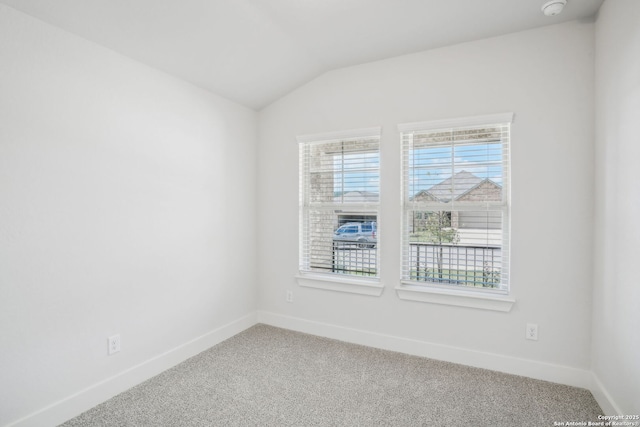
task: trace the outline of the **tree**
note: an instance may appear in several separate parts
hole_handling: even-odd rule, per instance
[[[443,279],[443,270],[442,266],[443,262],[443,244],[446,243],[457,244],[459,240],[459,236],[457,230],[451,227],[451,212],[443,211],[434,211],[427,213],[425,227],[424,239],[428,242],[437,245],[436,256],[438,275],[439,279]]]

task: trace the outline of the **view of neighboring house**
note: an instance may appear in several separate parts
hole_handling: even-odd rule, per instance
[[[420,191],[413,196],[412,200],[419,202],[459,203],[485,201],[498,202],[502,200],[502,186],[488,178],[481,178],[470,172],[463,170],[454,175],[434,185],[428,189]],[[491,239],[493,243],[500,244],[501,217],[500,212],[449,211],[451,227],[459,230],[462,245],[468,240],[475,240],[466,238],[475,229],[486,231],[495,230],[496,237]],[[364,191],[346,191],[348,192],[334,194],[333,202],[346,204],[359,203],[368,203],[377,204],[379,200],[379,193]],[[375,215],[351,214],[345,211],[338,214],[335,220],[334,227],[336,228],[347,222],[376,221]],[[424,229],[428,216],[426,212],[416,211],[413,218],[412,232]]]
[[[365,203],[377,204],[379,200],[379,194],[375,192],[363,191],[348,191],[334,196],[334,203],[354,204],[356,203],[360,204]],[[342,212],[338,212],[334,224],[334,228],[337,228],[349,222],[377,222],[377,216],[375,213],[351,212],[347,210],[343,210]]]
[[[484,201],[489,202],[498,202],[502,200],[502,186],[488,178],[481,178],[468,171],[462,170],[454,175],[434,185],[428,189],[419,191],[412,199],[417,202],[459,203]],[[484,212],[452,210],[448,212],[451,227],[457,229],[459,238],[458,245],[477,245],[478,235],[486,236],[486,244],[500,246],[502,237],[501,230],[501,213],[497,211],[493,212]],[[428,219],[428,212],[414,211],[411,232],[416,232],[424,229]]]
[[[337,203],[368,203],[377,204],[379,200],[379,194],[374,192],[364,191],[348,191],[343,193],[335,195],[333,201]]]
[[[483,179],[467,171],[463,170],[431,187],[428,191],[424,190],[415,195],[416,200],[422,197],[430,197],[429,200],[444,202],[459,201],[479,201],[492,200],[497,201],[501,200],[502,187],[488,178]]]

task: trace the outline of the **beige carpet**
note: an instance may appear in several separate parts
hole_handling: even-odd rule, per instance
[[[554,422],[595,421],[602,412],[589,391],[582,389],[335,341],[263,325],[257,325],[242,333],[127,391],[67,422],[64,426],[507,426],[553,426]]]

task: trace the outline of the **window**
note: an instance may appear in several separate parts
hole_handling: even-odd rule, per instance
[[[490,290],[507,293],[509,284],[509,135],[513,114],[506,114],[447,121],[416,123],[401,125],[403,161],[402,280],[405,284],[459,289]]]
[[[378,278],[378,265],[379,230],[378,221],[379,191],[379,128],[374,128],[335,134],[312,135],[298,137],[300,154],[300,259],[299,268],[302,273],[313,273],[329,275],[335,277],[358,277]]]

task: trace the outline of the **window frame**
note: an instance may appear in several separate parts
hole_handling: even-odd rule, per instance
[[[306,242],[305,231],[308,225],[309,213],[314,208],[314,203],[310,200],[308,163],[303,154],[303,147],[313,144],[333,143],[363,140],[377,140],[378,166],[378,179],[380,179],[380,155],[381,127],[370,127],[372,128],[354,129],[334,132],[300,135],[296,137],[300,152],[299,159],[299,246],[297,282],[300,286],[372,296],[381,296],[384,286],[380,280],[380,251],[376,249],[376,275],[363,277],[350,274],[344,274],[333,272],[326,272],[310,271],[309,260],[305,258]],[[325,209],[330,208],[345,207],[350,214],[360,212],[364,217],[374,211],[377,224],[376,236],[378,248],[381,241],[379,233],[380,215],[380,187],[378,183],[378,200],[375,204],[370,202],[354,203],[317,203]]]
[[[410,214],[414,214],[419,211],[409,206],[408,197],[410,167],[405,159],[405,135],[424,132],[485,126],[508,125],[509,131],[514,117],[513,113],[499,114],[400,124],[398,130],[400,134],[402,187],[401,210],[402,219],[401,258],[401,279],[396,291],[400,299],[501,311],[506,312],[510,311],[515,301],[510,295],[511,289],[509,270],[510,256],[509,252],[510,244],[511,203],[510,192],[511,161],[510,156],[510,139],[507,139],[506,148],[502,147],[503,170],[502,198],[500,209],[503,213],[501,254],[506,263],[507,282],[502,289],[459,286],[412,280],[408,279],[409,238],[408,223]],[[452,156],[452,164],[455,168],[455,162]],[[451,146],[455,145],[452,141]]]

